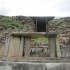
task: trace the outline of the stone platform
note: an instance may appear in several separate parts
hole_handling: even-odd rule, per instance
[[[4,61],[0,61],[0,70],[70,70],[70,63],[40,63],[36,62],[38,63],[32,62],[18,62]]]

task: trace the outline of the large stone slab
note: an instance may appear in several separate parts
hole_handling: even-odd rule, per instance
[[[7,61],[4,61],[0,62],[0,70],[70,70],[70,63],[58,63],[60,62],[56,63],[41,63],[27,62],[11,62]]]
[[[3,55],[4,49],[3,51],[3,46],[0,46],[0,57],[4,56]]]
[[[70,70],[70,63],[46,63],[46,66],[47,70]]]
[[[13,56],[18,57],[19,53],[20,40],[20,37],[13,37],[15,36],[11,37],[11,39],[9,47],[8,57],[15,57]]]
[[[29,43],[31,43],[31,39],[28,37],[26,37],[25,40],[25,56],[27,60],[27,57],[31,56],[30,55],[30,48],[31,44]]]
[[[20,45],[19,52],[19,56],[20,58],[24,56],[23,53],[24,55],[24,37],[21,37]]]
[[[40,64],[34,63],[36,64],[32,63],[25,63],[21,64],[15,64],[17,65],[13,66],[13,70],[46,70],[46,68],[44,64]]]

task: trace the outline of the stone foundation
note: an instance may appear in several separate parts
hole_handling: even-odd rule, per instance
[[[70,63],[41,63],[27,62],[11,62],[7,61],[9,62],[5,61],[0,61],[0,70],[70,70]]]

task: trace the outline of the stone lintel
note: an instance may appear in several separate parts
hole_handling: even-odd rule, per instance
[[[36,37],[56,37],[58,35],[54,32],[47,32],[49,33],[43,32],[14,32],[10,35],[17,36],[29,36],[33,38]]]

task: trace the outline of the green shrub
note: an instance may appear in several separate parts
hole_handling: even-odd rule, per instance
[[[17,20],[12,19],[11,17],[4,17],[0,19],[0,26],[4,28],[21,28],[19,29],[23,28],[23,25]]]
[[[44,37],[40,37],[38,38],[34,38],[33,40],[37,42],[48,42],[48,38]]]

